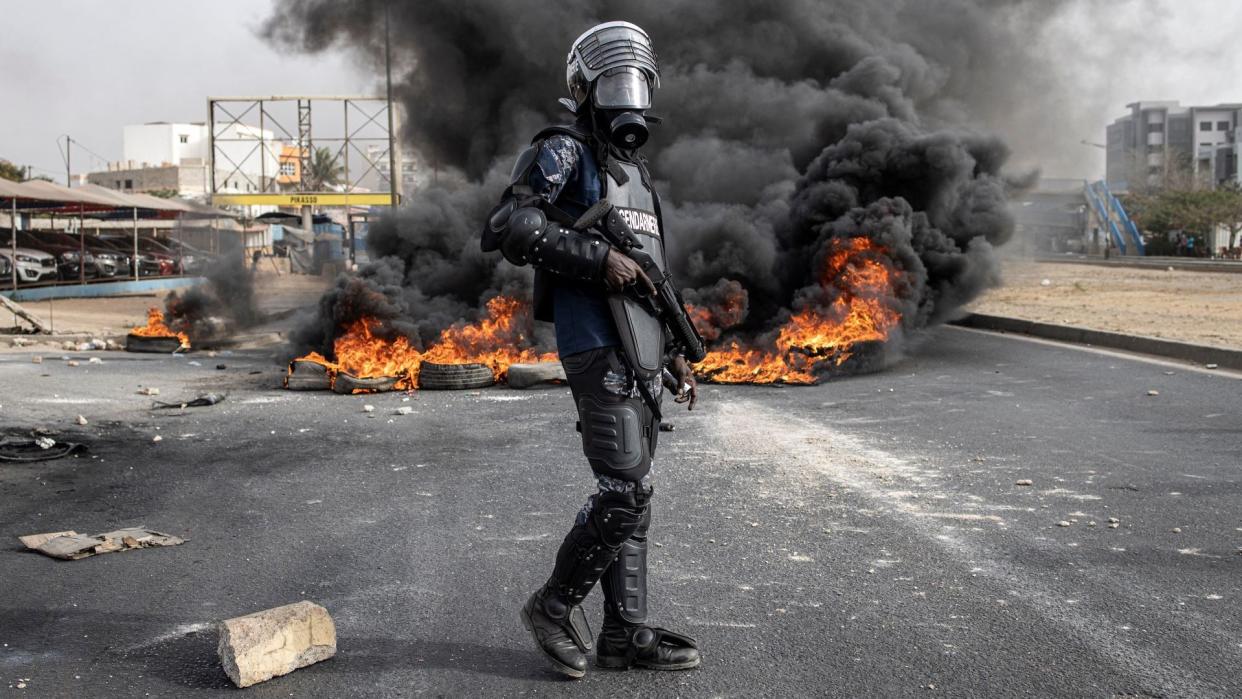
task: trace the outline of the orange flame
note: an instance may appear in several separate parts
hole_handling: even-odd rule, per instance
[[[836,288],[837,295],[827,308],[810,306],[794,314],[780,329],[770,348],[743,347],[735,341],[727,348],[710,351],[707,357],[694,368],[706,380],[722,383],[773,383],[812,384],[820,380],[814,369],[823,362],[830,362],[832,366],[840,366],[853,355],[857,344],[863,342],[886,341],[901,319],[900,313],[888,306],[884,300],[894,296],[893,288],[899,273],[892,268],[884,249],[869,239],[859,237],[839,241],[827,260],[820,284],[825,289]]]
[[[817,370],[823,365],[840,366],[855,355],[859,343],[884,342],[901,322],[901,314],[888,304],[901,277],[884,248],[869,239],[860,237],[836,241],[825,263],[819,286],[834,297],[829,303],[812,304],[793,314],[765,346],[747,347],[735,341],[727,347],[713,350],[694,369],[705,380],[720,383],[767,383],[816,384],[821,377]],[[332,380],[341,371],[360,378],[398,376],[397,390],[414,389],[421,363],[481,363],[491,368],[497,379],[502,379],[510,364],[556,360],[557,354],[535,352],[526,334],[530,309],[528,303],[509,297],[496,297],[488,302],[485,317],[473,323],[459,323],[444,330],[430,347],[422,352],[402,336],[391,340],[375,335],[380,322],[373,318],[358,319],[334,340],[334,361],[313,352],[294,361],[311,361],[325,366]],[[688,308],[692,319],[708,341],[719,339],[721,328],[737,324],[744,313],[745,297],[728,298],[714,313],[703,308]]]
[[[413,389],[422,361],[450,364],[479,363],[490,367],[497,379],[501,379],[511,364],[556,360],[556,353],[539,353],[529,347],[530,341],[524,332],[529,323],[529,304],[510,297],[496,297],[487,302],[487,315],[474,323],[458,323],[442,331],[436,342],[427,351],[420,351],[401,335],[390,341],[374,334],[378,321],[372,318],[363,318],[354,322],[334,342],[334,362],[314,352],[294,360],[315,362],[325,366],[332,377],[341,372],[361,378],[396,376],[402,377],[395,387],[400,390]]]
[[[133,328],[129,332],[129,334],[146,337],[175,337],[179,339],[183,348],[190,348],[190,340],[185,333],[172,331],[164,322],[164,314],[157,308],[153,307],[148,309],[147,316],[147,325]]]

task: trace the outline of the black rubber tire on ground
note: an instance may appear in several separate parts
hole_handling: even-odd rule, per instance
[[[493,385],[495,380],[491,369],[485,365],[476,363],[468,364],[443,364],[424,362],[420,365],[418,381],[419,388],[426,390],[457,390],[483,388]]]
[[[127,352],[171,354],[181,348],[181,341],[178,337],[158,336],[144,336],[128,334],[125,348]]]
[[[336,393],[344,395],[359,393],[380,393],[394,390],[401,377],[397,376],[363,377],[356,377],[344,372],[339,372],[332,384],[332,390]]]

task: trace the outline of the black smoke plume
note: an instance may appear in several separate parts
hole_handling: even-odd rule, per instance
[[[242,250],[238,248],[213,260],[204,274],[207,283],[192,288],[182,293],[171,292],[165,301],[165,321],[173,331],[186,333],[194,347],[220,340],[235,331],[258,324],[262,319],[255,302],[253,268],[247,265]]]
[[[707,329],[712,336],[760,337],[806,306],[831,303],[818,281],[831,241],[863,235],[882,244],[902,277],[890,302],[901,311],[906,334],[947,319],[999,278],[993,250],[1013,233],[1007,195],[1021,183],[1001,172],[1010,153],[1001,139],[990,134],[998,125],[1040,133],[1039,115],[1019,108],[1045,72],[1026,41],[1066,3],[1062,0],[735,0],[727,2],[567,0],[562,2],[429,0],[405,4],[378,0],[279,0],[264,34],[295,50],[315,52],[339,48],[382,72],[386,6],[393,40],[395,88],[407,115],[403,136],[427,162],[458,175],[451,184],[425,187],[372,230],[368,243],[372,256],[385,259],[341,282],[322,302],[318,319],[295,336],[293,350],[330,352],[334,334],[364,312],[380,317],[386,330],[426,342],[454,320],[473,318],[490,295],[525,293],[530,273],[479,252],[477,238],[485,213],[497,200],[514,156],[540,126],[567,120],[555,103],[564,93],[564,58],[574,37],[597,22],[624,18],[645,28],[653,39],[663,72],[653,111],[665,117],[646,149],[665,200],[667,239],[676,276],[691,298],[720,310],[728,326]]]

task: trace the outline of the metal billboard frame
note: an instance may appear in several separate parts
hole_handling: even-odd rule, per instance
[[[213,205],[337,206],[364,205],[378,206],[399,204],[400,194],[396,181],[401,155],[394,136],[399,130],[397,115],[388,99],[380,96],[350,95],[277,95],[264,97],[244,96],[208,97],[208,147],[209,196]],[[307,174],[317,141],[336,144],[334,155],[343,165],[344,190],[313,191],[308,187]],[[312,127],[315,103],[339,103],[343,114],[342,135],[312,137]],[[300,152],[299,182],[294,190],[282,189],[278,182],[280,155],[272,150],[277,144],[294,146]],[[229,171],[223,180],[230,181],[237,175],[254,188],[254,193],[229,193],[219,191],[216,164],[222,161]],[[297,103],[297,127],[291,130],[268,110],[270,103]],[[388,180],[387,192],[356,192],[362,179],[373,172]],[[238,162],[221,148],[222,143],[248,143],[254,146]],[[228,131],[238,125],[257,128],[258,137],[231,137]],[[259,158],[259,182],[255,181],[244,167],[257,153]],[[368,156],[362,145],[385,142],[385,149],[374,159]],[[381,135],[371,136],[359,135],[365,128],[376,126]],[[351,171],[351,152],[366,166]],[[277,161],[277,172],[266,173],[268,156]],[[386,174],[377,166],[387,156],[390,171]],[[351,111],[362,123],[351,129],[350,121]],[[265,136],[269,127],[274,127],[272,139]],[[244,120],[257,110],[251,121]]]

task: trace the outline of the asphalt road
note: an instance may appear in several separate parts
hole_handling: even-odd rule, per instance
[[[919,353],[886,371],[809,388],[709,387],[694,414],[673,413],[676,432],[662,434],[654,499],[652,621],[696,635],[706,656],[701,669],[679,673],[590,671],[582,681],[563,680],[548,669],[521,627],[516,611],[548,572],[555,548],[592,484],[572,431],[571,406],[564,388],[353,397],[278,391],[279,368],[258,352],[211,358],[101,354],[104,364],[30,363],[30,353],[0,354],[0,422],[10,434],[46,425],[92,444],[89,456],[0,469],[0,694],[45,697],[231,695],[232,686],[217,664],[212,622],[305,598],[324,604],[337,620],[338,657],[245,691],[250,696],[1087,696],[1239,696],[1242,653],[1242,384],[1235,375],[945,327]],[[139,524],[189,538],[187,544],[62,562],[20,550],[16,535],[65,529],[93,532]],[[206,390],[229,391],[224,404],[155,417],[136,390],[156,385],[166,400]],[[598,592],[587,606],[598,625]]]

